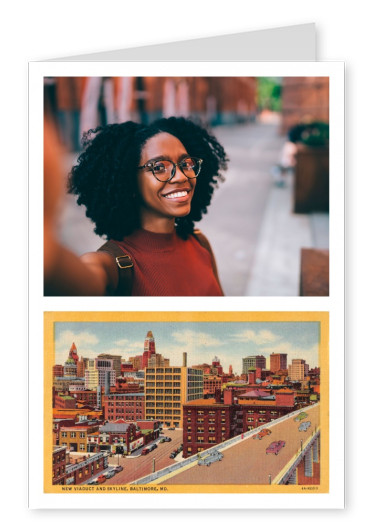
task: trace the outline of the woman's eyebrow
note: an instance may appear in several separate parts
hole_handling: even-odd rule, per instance
[[[149,159],[146,163],[146,164],[163,160],[168,160],[174,162],[172,157],[168,155],[160,155]],[[188,152],[183,154],[179,155],[178,160],[179,161],[189,156]]]

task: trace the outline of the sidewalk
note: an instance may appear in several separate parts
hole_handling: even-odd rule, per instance
[[[324,213],[308,214],[293,214],[293,177],[289,176],[283,188],[274,186],[270,191],[256,247],[253,265],[249,275],[249,280],[244,295],[253,296],[299,296],[300,264],[300,254],[301,248],[312,248],[329,249],[329,215]]]

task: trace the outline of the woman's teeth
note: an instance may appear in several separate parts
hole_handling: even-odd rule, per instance
[[[181,192],[171,193],[164,196],[167,198],[174,198],[183,197],[188,195],[188,193],[187,191],[183,191]]]

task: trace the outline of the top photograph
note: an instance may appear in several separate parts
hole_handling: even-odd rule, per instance
[[[65,77],[44,77],[44,296],[104,296],[253,297],[329,297],[329,77]]]

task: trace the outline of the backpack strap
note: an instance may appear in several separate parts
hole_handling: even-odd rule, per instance
[[[132,292],[133,278],[133,274],[134,270],[133,265],[133,261],[129,255],[125,255],[123,250],[114,242],[110,240],[100,247],[96,252],[105,252],[114,257],[118,270],[119,277],[117,289],[113,295],[120,296],[131,296]]]
[[[200,230],[195,228],[193,234],[193,235],[197,240],[203,248],[204,248],[209,252],[211,259],[214,274],[220,288],[223,294],[222,286],[221,288],[221,286],[217,269],[216,262],[212,249],[208,240],[205,236]]]

